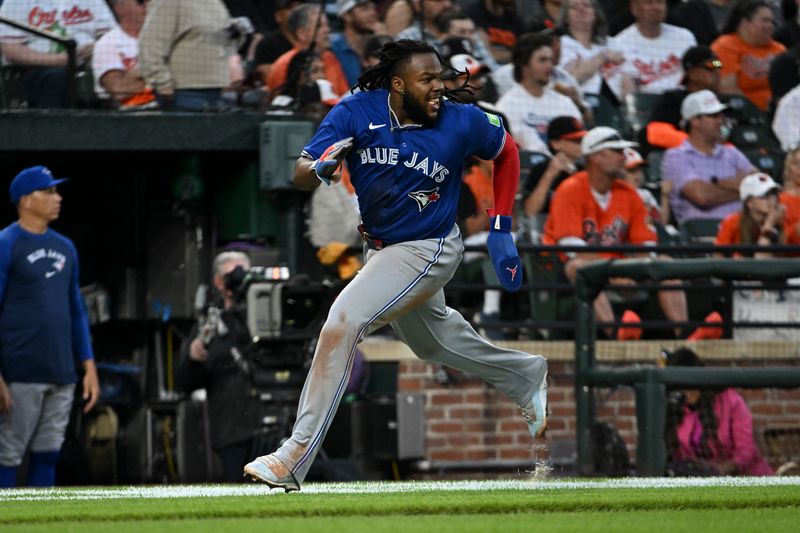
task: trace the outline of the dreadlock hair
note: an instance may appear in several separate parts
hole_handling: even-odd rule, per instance
[[[380,89],[391,90],[391,80],[410,60],[411,56],[419,54],[434,54],[448,74],[448,78],[466,74],[466,79],[461,87],[453,90],[444,90],[444,96],[457,102],[462,102],[458,95],[465,91],[471,91],[475,88],[469,84],[469,73],[465,71],[459,71],[442,58],[436,49],[425,42],[406,39],[386,42],[378,52],[379,63],[365,70],[358,79],[356,87],[363,91],[370,91]]]

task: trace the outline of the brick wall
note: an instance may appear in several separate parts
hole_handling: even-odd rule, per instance
[[[550,360],[549,365],[549,414],[547,438],[534,444],[517,406],[485,382],[454,371],[452,383],[441,385],[434,380],[435,366],[419,361],[400,361],[398,387],[400,391],[424,393],[426,400],[427,430],[427,459],[435,462],[490,460],[549,460],[551,448],[559,444],[574,447],[575,432],[574,367],[572,362]],[[763,450],[767,451],[761,438],[765,428],[800,427],[800,389],[741,389],[754,416],[754,432]],[[616,389],[599,389],[596,394],[597,417],[613,423],[626,442],[633,461],[636,450],[636,418],[634,394],[630,387],[620,387]],[[780,457],[767,457],[774,463],[781,463]],[[754,365],[767,366],[770,361],[760,361]],[[785,365],[787,361],[775,361],[774,365]],[[800,456],[800,448],[796,452]]]

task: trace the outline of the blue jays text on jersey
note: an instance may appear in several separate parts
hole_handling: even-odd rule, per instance
[[[356,191],[363,223],[367,232],[386,242],[393,243],[446,236],[454,225],[464,161],[473,155],[486,160],[494,159],[503,147],[505,132],[500,119],[471,105],[457,104],[444,99],[435,127],[409,126],[399,127],[391,116],[388,90],[382,89],[350,95],[334,107],[322,122],[317,132],[304,149],[304,156],[317,159],[328,146],[343,138],[353,137],[353,148],[346,158],[352,183]]]

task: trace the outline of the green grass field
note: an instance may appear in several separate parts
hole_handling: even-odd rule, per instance
[[[384,532],[388,531],[444,533],[542,531],[690,531],[694,532],[797,531],[800,527],[800,477],[754,479],[694,479],[676,480],[635,478],[611,481],[539,480],[391,483],[306,484],[300,493],[285,494],[256,484],[54,489],[17,489],[0,492],[0,529],[3,533],[53,531],[63,532],[220,531]]]

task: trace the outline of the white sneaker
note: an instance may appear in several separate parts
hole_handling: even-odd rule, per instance
[[[287,467],[278,459],[274,455],[271,454],[258,457],[244,467],[244,475],[249,476],[255,481],[260,481],[265,483],[271,488],[282,488],[287,492],[300,490],[300,486]]]
[[[535,389],[530,402],[525,406],[521,408],[523,416],[528,424],[531,435],[535,438],[539,438],[545,435],[547,427],[547,419],[546,415],[547,405],[547,374],[546,371],[539,386]]]

